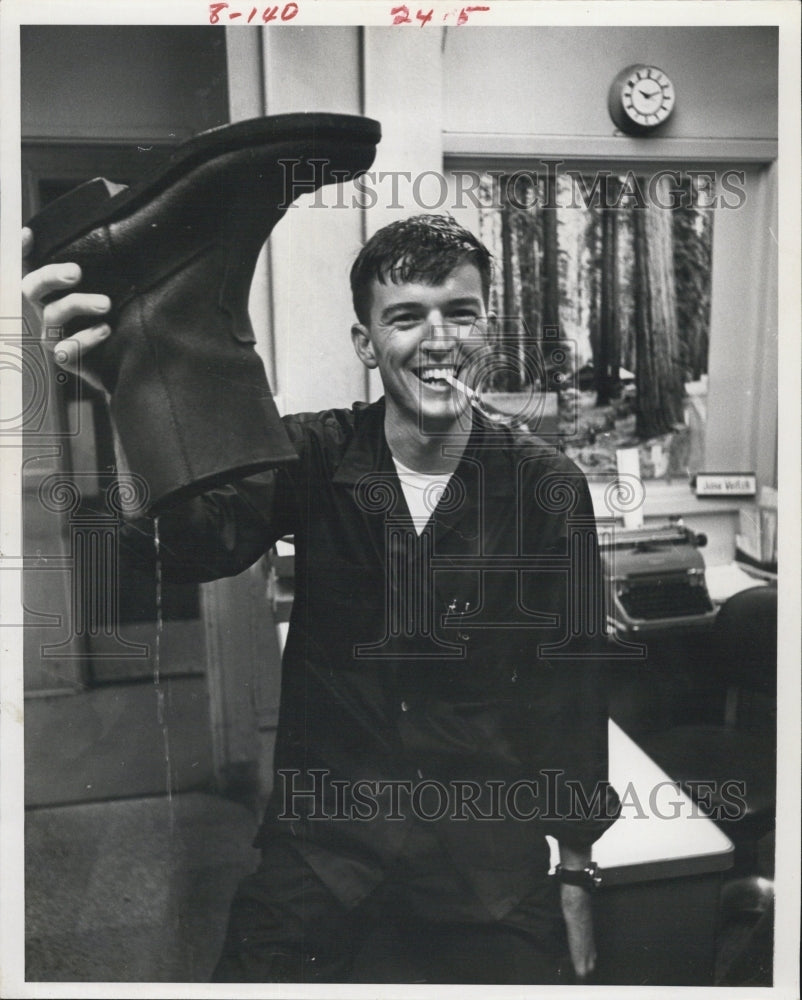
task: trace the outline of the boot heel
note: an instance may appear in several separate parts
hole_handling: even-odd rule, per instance
[[[85,222],[86,218],[106,206],[113,197],[128,189],[126,185],[118,184],[98,177],[83,183],[45,206],[36,216],[35,229],[34,253],[37,259],[44,259],[50,256],[53,251],[72,237],[78,227]]]

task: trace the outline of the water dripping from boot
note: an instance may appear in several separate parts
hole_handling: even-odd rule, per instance
[[[166,790],[170,816],[170,826],[172,831],[174,818],[172,808],[172,786],[169,733],[165,709],[165,691],[161,681],[161,641],[163,629],[163,597],[162,566],[159,521],[158,515],[154,520],[155,574],[156,622],[153,675],[157,704],[157,718],[162,734],[166,771]]]

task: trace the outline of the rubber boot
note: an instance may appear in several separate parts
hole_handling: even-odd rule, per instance
[[[131,471],[146,480],[150,493],[147,509],[152,516],[207,488],[295,460],[297,456],[283,428],[255,344],[247,304],[255,262],[265,240],[295,198],[330,183],[351,179],[370,167],[381,132],[377,121],[338,114],[308,113],[265,117],[209,130],[181,145],[155,173],[130,189],[97,177],[50,204],[28,223],[35,236],[29,266],[70,261],[82,266],[81,289],[110,296],[112,335],[84,360],[110,395],[110,411]]]

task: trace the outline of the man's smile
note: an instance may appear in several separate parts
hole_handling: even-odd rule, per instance
[[[412,370],[414,375],[428,386],[443,388],[450,388],[451,384],[450,380],[455,376],[455,369],[453,365],[424,365]]]

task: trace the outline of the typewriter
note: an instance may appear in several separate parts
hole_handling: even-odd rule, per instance
[[[712,602],[706,586],[704,561],[699,550],[706,542],[706,537],[695,533],[678,521],[669,524],[631,529],[621,528],[600,537],[600,548],[606,587],[606,612],[608,627],[623,636],[640,634],[668,629],[706,627],[715,619],[717,611]]]

